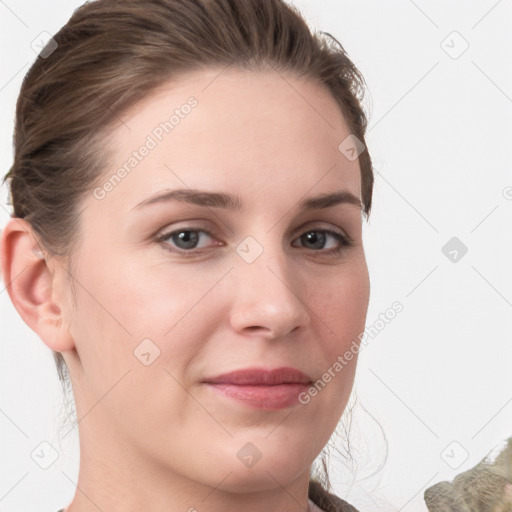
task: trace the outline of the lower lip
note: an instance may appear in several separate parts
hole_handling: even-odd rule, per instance
[[[244,403],[255,408],[269,410],[279,410],[293,405],[299,402],[299,395],[310,387],[310,385],[295,383],[272,385],[245,385],[223,384],[207,384],[212,388],[221,393],[227,397]]]

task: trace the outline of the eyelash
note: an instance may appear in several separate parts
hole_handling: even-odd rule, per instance
[[[204,250],[196,250],[170,249],[166,240],[177,234],[185,232],[201,232],[206,234],[213,239],[214,237],[209,231],[202,228],[190,226],[187,226],[182,228],[161,234],[156,239],[168,252],[193,256],[204,252]],[[324,250],[320,249],[319,250],[311,249],[312,252],[317,253],[321,253],[321,255],[333,256],[339,254],[345,249],[353,245],[352,239],[343,233],[333,230],[322,228],[312,228],[305,231],[299,238],[311,232],[318,232],[330,235],[337,239],[341,244],[335,249]]]

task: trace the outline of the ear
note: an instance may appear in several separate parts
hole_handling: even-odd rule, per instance
[[[1,234],[0,243],[0,259],[3,284],[7,290],[14,306],[27,325],[35,332],[50,349],[59,352],[74,349],[74,342],[69,332],[64,314],[67,310],[66,293],[66,282],[67,272],[63,265],[59,265],[57,259],[44,254],[31,226],[28,222],[21,218],[11,217]]]

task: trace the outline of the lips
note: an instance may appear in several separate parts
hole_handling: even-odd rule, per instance
[[[205,379],[204,383],[213,391],[233,403],[233,402],[253,408],[272,411],[281,409],[295,405],[299,402],[299,395],[305,392],[312,382],[310,377],[297,369],[289,367],[281,367],[276,369],[250,368],[236,371],[211,378]]]
[[[243,386],[252,386],[263,385],[268,386],[284,384],[311,384],[312,380],[309,376],[295,368],[289,367],[274,368],[276,369],[254,368],[249,368],[235,371],[211,378],[204,379],[204,382],[212,384],[227,384]]]

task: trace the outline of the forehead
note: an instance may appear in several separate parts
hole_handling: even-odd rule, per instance
[[[163,85],[121,115],[119,126],[112,131],[106,144],[112,156],[112,165],[105,171],[103,183],[111,182],[103,205],[126,211],[150,195],[164,188],[230,189],[242,196],[265,190],[265,196],[270,202],[277,187],[291,197],[305,195],[308,191],[319,192],[343,187],[360,198],[360,168],[357,160],[351,162],[339,151],[339,145],[351,132],[336,101],[324,86],[311,80],[299,79],[288,73],[278,72],[271,68],[266,70],[205,69],[187,73]]]

